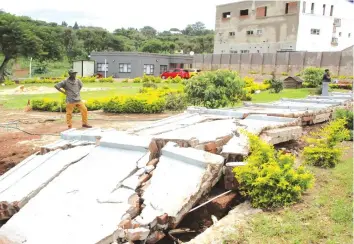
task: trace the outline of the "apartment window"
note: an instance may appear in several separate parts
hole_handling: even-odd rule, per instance
[[[161,74],[167,71],[168,67],[167,65],[160,65],[160,74]]]
[[[240,16],[248,16],[249,12],[249,10],[247,9],[243,10],[240,10]]]
[[[330,14],[330,16],[333,16],[333,13],[334,7],[335,6],[331,5]]]
[[[97,72],[108,72],[108,64],[106,63],[107,64],[103,63],[97,63]]]
[[[235,32],[229,32],[229,36],[235,36]]]
[[[305,13],[306,13],[306,1],[303,2],[303,7],[302,12]]]
[[[231,12],[224,12],[222,15],[223,19],[230,19],[231,17]]]
[[[339,37],[343,36],[342,35],[342,32],[339,32]]]
[[[120,63],[119,66],[119,73],[131,73],[131,64],[127,63]]]
[[[152,64],[144,64],[144,73],[147,75],[153,75],[154,73],[154,65]]]
[[[241,50],[241,53],[249,53],[249,50]]]
[[[261,30],[257,30],[257,35],[262,35],[263,33],[263,31]]]
[[[230,50],[230,53],[233,54],[237,54],[239,52],[235,50]]]
[[[254,34],[253,30],[249,30],[248,32],[247,30],[247,35],[253,35]]]
[[[261,7],[257,8],[256,15],[256,17],[263,17],[267,16],[267,7],[265,6],[266,7]]]
[[[327,5],[323,4],[323,16],[325,16],[325,12],[326,6]]]
[[[311,14],[314,14],[314,8],[315,4],[313,2],[311,5]]]
[[[311,29],[311,34],[314,35],[320,35],[320,29]]]
[[[334,45],[337,45],[338,43],[338,38],[332,37],[332,42],[330,42]]]

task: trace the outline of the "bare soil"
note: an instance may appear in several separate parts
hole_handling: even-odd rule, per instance
[[[0,176],[29,156],[39,151],[41,146],[54,142],[60,138],[60,133],[67,130],[65,119],[65,114],[61,113],[35,112],[25,112],[17,110],[0,110],[1,115],[0,120]],[[139,114],[133,115],[125,115],[107,114],[100,112],[89,112],[89,122],[93,127],[108,128],[114,128],[120,130],[126,130],[136,126],[151,123],[151,121],[161,119],[169,116],[172,114],[146,115]],[[81,128],[80,114],[75,114],[73,122],[73,128]],[[13,123],[10,125],[7,123]]]

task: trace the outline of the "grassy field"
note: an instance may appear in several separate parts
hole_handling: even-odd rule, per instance
[[[308,194],[304,196],[304,202],[279,211],[262,213],[254,216],[249,222],[249,226],[245,227],[240,235],[229,234],[224,243],[270,243],[274,244],[281,243],[333,243],[348,244],[353,243],[353,160],[352,143],[345,143],[351,148],[347,150],[342,162],[334,169],[324,170],[326,169],[312,168],[316,178],[316,182],[315,186]]]

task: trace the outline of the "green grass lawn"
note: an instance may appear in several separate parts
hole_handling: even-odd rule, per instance
[[[311,168],[316,177],[315,187],[308,193],[304,196],[304,202],[282,210],[258,214],[249,220],[247,225],[239,235],[231,233],[229,237],[225,237],[225,243],[270,243],[274,244],[281,243],[332,243],[349,244],[353,242],[353,162],[352,143],[346,143],[347,146],[351,146],[349,150],[346,150],[346,154],[343,158],[343,162],[337,165],[336,169],[327,169]]]
[[[84,84],[84,87],[89,88],[109,88],[109,90],[96,91],[92,91],[82,92],[81,96],[83,100],[98,98],[104,98],[117,96],[122,95],[132,95],[137,94],[142,87],[142,84],[132,83],[92,83]],[[1,91],[7,89],[14,89],[19,85],[13,85],[4,87],[0,86],[0,104],[6,109],[23,109],[27,104],[28,100],[43,98],[61,99],[61,93],[57,92],[49,94],[22,95],[1,95]],[[55,86],[52,84],[28,84],[24,85],[27,87],[36,86],[51,87]],[[167,84],[172,89],[182,88],[182,85],[178,84]],[[160,86],[167,85],[165,84],[157,84]]]
[[[253,94],[252,98],[252,102],[256,103],[260,103],[271,102],[279,100],[282,98],[304,98],[311,94],[311,92],[315,92],[315,89],[303,88],[301,89],[285,89],[279,93],[271,93],[268,91],[264,91],[258,94]]]

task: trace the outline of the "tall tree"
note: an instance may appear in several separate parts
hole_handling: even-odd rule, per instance
[[[66,27],[68,27],[68,24],[64,21],[63,20],[61,26]]]
[[[73,27],[74,30],[78,30],[79,28],[79,26],[77,22],[76,21]]]
[[[145,36],[149,38],[151,38],[155,37],[157,33],[156,29],[152,28],[154,27],[148,26],[144,26],[141,30],[140,28],[140,32]]]

